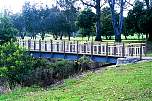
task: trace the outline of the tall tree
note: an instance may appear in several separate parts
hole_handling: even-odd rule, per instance
[[[114,30],[115,36],[115,41],[117,42],[121,42],[121,34],[123,30],[124,18],[123,14],[126,1],[127,0],[118,0],[118,3],[117,2],[117,0],[108,0],[109,5],[111,10],[112,18],[112,22]],[[119,21],[116,20],[116,18],[115,9],[117,4],[118,4],[119,4],[120,8],[119,6],[120,10],[119,17]]]
[[[75,3],[79,0],[57,0],[57,4],[61,7],[59,8],[63,8],[62,9],[63,14],[66,19],[66,24],[65,28],[66,26],[65,30],[66,28],[65,33],[69,34],[68,35],[70,41],[71,33],[78,31],[77,30],[77,26],[75,24],[76,18],[77,20],[78,13],[78,9],[79,8],[75,7]]]
[[[112,35],[113,36],[114,35],[113,28],[111,20],[112,14],[111,16],[111,11],[109,7],[106,7],[102,9],[101,14],[102,30],[103,37],[104,36],[105,36],[107,40],[109,36],[109,38],[110,40]],[[117,16],[116,16],[117,18],[119,17]],[[118,14],[117,13],[117,15],[118,15]]]
[[[95,41],[102,41],[101,36],[101,23],[100,19],[101,13],[101,7],[104,5],[101,5],[101,0],[91,0],[93,1],[90,0],[90,2],[87,2],[87,0],[85,1],[86,0],[81,0],[81,2],[85,5],[95,8],[96,12],[96,36]]]
[[[23,40],[26,34],[25,31],[25,24],[22,14],[18,13],[20,14],[15,14],[10,16],[11,19],[14,26],[19,32],[19,35]]]
[[[16,39],[16,35],[18,31],[16,30],[18,29],[15,29],[12,23],[9,18],[4,16],[3,18],[0,18],[0,44],[2,44],[6,42],[12,41],[12,40]]]
[[[95,14],[91,11],[93,10],[86,8],[88,9],[86,9],[79,14],[81,15],[79,15],[76,23],[80,29],[80,33],[82,34],[82,37],[87,36],[88,36],[88,41],[89,39],[91,34],[93,33],[95,24],[96,18]]]

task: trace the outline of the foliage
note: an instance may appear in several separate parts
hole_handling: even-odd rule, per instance
[[[110,40],[112,35],[113,37],[114,34],[112,22],[111,17],[112,17],[110,8],[106,7],[102,9],[101,15],[102,29],[103,36],[106,36],[106,39],[108,39],[108,36]]]
[[[87,65],[89,60],[89,58],[85,57],[80,58],[79,60],[80,64],[78,65],[71,61],[63,60],[59,60],[55,61],[55,62],[40,58],[41,59],[36,59],[32,57],[17,45],[16,45],[13,43],[5,43],[4,45],[0,46],[0,76],[8,79],[11,87],[16,86],[14,85],[19,84],[22,86],[27,86],[38,85],[44,87],[45,87],[54,83],[57,81],[67,78],[75,74],[89,69],[89,65]]]
[[[77,10],[74,6],[74,2],[69,1],[68,3],[67,0],[61,2],[65,4],[66,5],[58,5],[61,7],[55,6],[54,6],[50,8],[47,6],[40,5],[36,4],[31,4],[30,2],[26,2],[23,7],[22,12],[23,13],[17,14],[11,15],[11,16],[13,23],[15,26],[20,32],[20,35],[23,39],[25,35],[25,32],[28,32],[31,37],[32,38],[36,38],[36,35],[40,33],[42,39],[44,39],[46,33],[50,33],[53,34],[54,38],[57,39],[59,35],[61,40],[63,35],[67,36],[67,34],[70,38],[71,34],[71,33],[76,32],[77,28],[75,24],[75,21],[77,17]],[[65,9],[59,9],[60,7]]]
[[[117,1],[119,0],[108,0],[108,4],[109,4],[111,10],[112,20],[113,27],[115,36],[115,41],[117,42],[121,42],[121,35],[123,31],[124,22],[124,18],[123,14],[125,7],[127,3],[127,1],[123,0]],[[117,3],[119,6],[119,12],[120,10],[119,16],[119,20],[117,20],[116,13],[115,12]]]
[[[61,60],[63,61],[59,61],[53,64],[52,63],[53,69],[53,75],[55,79],[60,80],[61,80],[75,74],[75,72],[74,63],[66,60]]]
[[[101,31],[102,33],[101,26],[100,18],[101,14],[101,9],[103,5],[100,3],[102,3],[101,0],[94,0],[90,1],[84,0],[80,0],[83,4],[89,7],[93,7],[96,11],[96,34],[95,41],[102,41],[101,36]],[[105,3],[105,2],[104,1],[104,3]],[[101,5],[102,5],[102,6],[101,7]]]
[[[79,15],[76,23],[77,25],[80,29],[80,32],[84,38],[86,36],[90,37],[93,32],[94,34],[94,28],[96,19],[96,15],[91,11],[92,10],[88,8],[86,9],[79,14],[81,15]]]
[[[9,18],[5,16],[1,18],[0,19],[0,44],[4,44],[3,43],[11,41],[15,39],[15,35],[17,34],[17,31],[13,26]]]
[[[82,72],[88,70],[89,70],[93,67],[91,67],[91,62],[93,65],[93,62],[88,58],[90,57],[84,56],[80,58],[79,58],[78,62],[78,66],[77,70],[78,72]]]
[[[126,19],[126,26],[127,26],[129,31],[141,33],[143,33],[147,35],[147,39],[150,41],[152,40],[152,36],[151,32],[152,32],[151,28],[152,24],[151,26],[152,18],[152,12],[151,8],[147,9],[147,7],[145,10],[144,4],[143,2],[137,1],[136,0],[135,6],[134,4],[133,10],[130,10]],[[149,34],[149,38],[148,36]]]
[[[32,57],[28,56],[23,49],[19,48],[20,47],[12,43],[5,43],[4,45],[0,46],[0,64],[1,72],[3,72],[3,75],[1,76],[6,76],[6,78],[8,78],[11,84],[13,84],[17,83],[21,84],[22,78],[23,80],[22,76],[26,73],[32,69],[32,64],[33,60]]]

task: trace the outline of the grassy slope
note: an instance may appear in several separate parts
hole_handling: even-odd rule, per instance
[[[85,76],[80,79],[72,78],[74,79],[67,79],[64,84],[53,88],[48,89],[47,91],[34,88],[26,88],[18,89],[14,92],[3,95],[0,95],[0,101],[51,101],[122,101],[127,100],[144,101],[151,101],[152,99],[152,62],[147,62],[149,63],[143,63],[124,66],[119,67],[109,68],[105,70],[102,70],[102,72],[94,73],[87,73],[86,76]]]

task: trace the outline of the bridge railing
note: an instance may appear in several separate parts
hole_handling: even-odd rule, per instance
[[[129,43],[131,44],[125,43],[111,43],[95,42],[90,41],[86,42],[76,41],[58,41],[54,40],[46,41],[38,40],[40,41],[34,40],[19,40],[18,42],[20,46],[25,48],[29,50],[29,51],[33,51],[50,52],[66,53],[81,54],[99,55],[102,56],[111,56],[126,57],[130,56],[135,57],[140,57],[140,58],[145,55],[145,52],[146,48],[144,43]]]

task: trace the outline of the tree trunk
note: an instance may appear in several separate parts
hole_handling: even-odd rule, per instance
[[[58,37],[57,33],[53,35],[55,35],[55,39],[56,41]]]
[[[112,16],[112,22],[115,35],[115,41],[117,42],[121,42],[121,36],[118,29],[118,25],[116,19],[114,8],[112,6],[111,10]]]
[[[108,36],[106,34],[106,40],[108,40]]]
[[[121,3],[120,6],[120,11],[119,20],[119,24],[118,26],[115,13],[115,9],[114,8],[116,7],[114,7],[116,3],[114,2],[117,0],[108,0],[108,2],[110,6],[112,17],[112,22],[114,30],[115,36],[115,41],[117,42],[121,42],[121,35],[123,28],[124,19],[123,15],[123,11],[124,7],[123,9],[125,2],[126,1],[121,0],[120,3]]]
[[[68,35],[68,39],[70,42],[70,38],[71,36],[69,31]]]
[[[100,4],[100,0],[96,0],[96,13],[97,17],[96,22],[96,36],[95,41],[102,41],[101,36],[101,23],[100,20],[101,12],[100,8],[101,10]]]
[[[146,39],[148,39],[148,33],[146,33]]]
[[[110,41],[112,38],[110,34],[109,39]]]
[[[63,34],[62,32],[60,35],[60,40],[62,40]]]
[[[150,35],[149,36],[148,41],[152,42],[152,32],[148,34]]]
[[[127,35],[125,35],[125,40],[127,40]]]
[[[90,38],[90,37],[88,34],[88,42]]]

